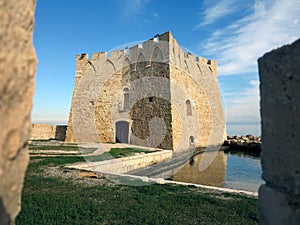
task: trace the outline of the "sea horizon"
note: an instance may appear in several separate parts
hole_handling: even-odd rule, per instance
[[[260,123],[237,123],[227,122],[226,125],[227,134],[232,136],[236,135],[240,135],[240,136],[244,135],[251,134],[255,136],[261,136],[261,127]],[[43,124],[62,125],[68,125],[68,122],[64,120],[33,120],[32,123],[35,124]]]

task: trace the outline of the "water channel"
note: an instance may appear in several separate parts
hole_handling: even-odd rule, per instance
[[[203,155],[201,154],[194,156],[192,160],[190,160],[177,172],[172,176],[172,180],[213,186],[230,188],[250,191],[257,192],[260,185],[264,183],[261,177],[262,171],[261,166],[260,159],[259,155],[243,153],[239,152],[229,152],[219,151],[213,162],[203,171],[199,171],[199,164]]]

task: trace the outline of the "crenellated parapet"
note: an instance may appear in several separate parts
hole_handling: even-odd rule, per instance
[[[102,68],[98,68],[96,64],[105,64],[106,61],[113,65],[116,71],[120,70],[125,66],[129,64],[134,64],[140,62],[148,62],[149,65],[152,62],[160,62],[169,63],[169,48],[170,32],[164,33],[166,34],[158,35],[148,40],[134,46],[125,48],[120,50],[113,50],[109,52],[96,52],[92,53],[92,57],[89,58],[88,54],[80,54],[76,56],[76,76],[80,76],[84,75],[87,71],[91,64],[95,70],[95,74],[101,73]]]
[[[209,69],[208,70],[215,76],[217,76],[217,61],[208,59],[200,56],[196,56],[192,54],[192,53],[185,50],[180,46],[176,40],[176,39],[171,36],[169,40],[170,44],[170,64],[171,64],[180,69],[190,74],[195,74],[202,73],[201,70]]]
[[[95,75],[100,75],[103,71],[103,65],[107,64],[113,67],[113,72],[119,71],[119,70],[128,65],[133,65],[142,62],[147,62],[145,66],[151,66],[151,63],[156,62],[165,63],[169,63],[188,73],[192,73],[193,68],[206,68],[210,70],[214,76],[217,76],[217,63],[215,60],[211,60],[198,56],[196,56],[180,47],[176,40],[170,32],[156,35],[152,38],[136,45],[119,50],[113,50],[109,52],[93,52],[91,58],[89,58],[88,54],[80,54],[76,56],[76,76],[80,77],[86,73],[88,69],[93,69]]]

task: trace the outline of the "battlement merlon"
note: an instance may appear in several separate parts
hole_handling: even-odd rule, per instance
[[[159,34],[159,39],[160,41],[171,42],[173,40],[174,40],[172,33],[169,31],[166,32],[162,34]]]
[[[217,66],[218,68],[217,61],[215,60],[207,59],[203,57],[197,56],[196,59],[197,62],[200,62],[201,61],[208,65],[212,72],[214,76],[217,76],[218,74]]]
[[[91,59],[89,59],[89,58],[88,54],[84,54],[86,53],[76,55],[76,64],[81,63],[88,61],[88,60],[92,60],[92,61],[106,58],[108,59],[112,59],[127,55],[132,59],[136,59],[136,56],[137,58],[139,52],[143,52],[146,57],[147,53],[147,52],[151,52],[152,49],[153,51],[153,46],[159,45],[160,41],[163,42],[168,42],[173,39],[173,34],[172,36],[171,32],[168,31],[162,34],[158,34],[148,40],[134,46],[127,48],[119,50],[113,50],[109,52],[96,52],[92,53],[92,55]]]
[[[96,52],[92,53],[92,60],[97,60],[102,58],[106,58],[107,56],[107,52]]]
[[[76,57],[76,77],[78,77],[82,76],[85,71],[88,60],[89,62],[89,58],[88,54],[84,53],[80,54],[77,54]]]
[[[210,69],[211,69],[214,76],[217,76],[218,74],[217,66],[218,68],[217,61],[215,60],[208,60],[207,64],[208,64]]]
[[[89,58],[88,54],[84,53],[80,54],[77,54],[76,57],[76,61],[81,60],[89,59]]]

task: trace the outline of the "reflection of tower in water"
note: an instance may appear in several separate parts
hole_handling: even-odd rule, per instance
[[[226,170],[227,158],[226,154],[222,151],[219,151],[216,156],[213,162],[203,171],[199,171],[199,163],[200,163],[203,156],[203,154],[199,154],[190,159],[177,173],[173,175],[173,180],[175,181],[179,181],[183,182],[201,184],[205,185],[218,186],[223,186],[225,179]]]

